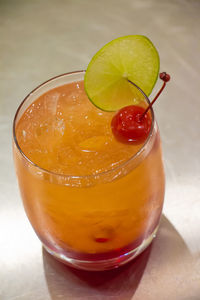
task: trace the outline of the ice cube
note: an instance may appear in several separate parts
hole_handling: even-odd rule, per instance
[[[60,134],[63,135],[64,135],[65,129],[65,124],[64,120],[57,117],[56,117],[53,123],[53,125],[54,131],[55,131]]]
[[[56,92],[52,93],[51,93],[45,96],[44,101],[44,106],[45,110],[52,114],[52,115],[56,115],[57,110],[58,102],[60,95],[60,93]]]
[[[85,140],[80,143],[79,144],[80,147],[82,151],[88,152],[91,151],[97,151],[104,150],[105,146],[108,145],[109,141],[109,138],[106,136],[94,136]]]

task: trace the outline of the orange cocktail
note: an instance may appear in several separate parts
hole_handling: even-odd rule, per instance
[[[162,209],[164,194],[164,177],[159,132],[152,112],[152,126],[150,134],[144,144],[130,145],[119,142],[113,136],[110,125],[114,113],[101,111],[88,100],[84,90],[83,80],[84,72],[76,72],[59,76],[45,83],[32,92],[24,101],[19,108],[14,121],[14,155],[16,168],[21,194],[26,212],[32,225],[47,251],[63,261],[83,269],[98,270],[110,268],[120,265],[128,261],[143,251],[151,241],[157,229]],[[140,91],[141,105],[146,106],[148,99]]]

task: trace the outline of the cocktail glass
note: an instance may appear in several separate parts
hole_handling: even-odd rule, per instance
[[[56,87],[75,82],[81,82],[84,78],[84,70],[61,75],[51,79],[38,87],[29,94],[20,105],[15,116],[13,126],[13,148],[16,171],[21,195],[26,213],[35,231],[46,250],[59,260],[69,265],[80,269],[91,270],[104,270],[113,268],[123,265],[137,256],[151,243],[157,232],[163,204],[165,183],[159,131],[154,117],[154,113],[151,108],[152,128],[146,141],[134,155],[116,167],[107,171],[96,174],[79,176],[55,173],[44,169],[37,165],[25,155],[19,145],[16,132],[17,125],[22,115],[31,104],[43,94]],[[150,99],[136,86],[138,95],[148,104]]]

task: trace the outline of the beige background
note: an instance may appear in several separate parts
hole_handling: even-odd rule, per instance
[[[0,300],[61,300],[65,299],[114,300],[158,300],[200,300],[200,194],[199,190],[200,180],[200,82],[199,78],[200,68],[200,0],[194,0],[63,0],[0,0],[0,135],[1,139],[0,150],[0,294]],[[128,34],[143,34],[148,36],[159,50],[161,61],[161,70],[170,72],[172,79],[159,101],[155,106],[156,115],[161,132],[167,181],[164,213],[157,239],[137,260],[118,270],[93,274],[81,271],[75,271],[60,264],[43,251],[24,213],[13,168],[11,148],[11,136],[12,120],[17,107],[27,93],[42,82],[56,75],[70,71],[84,69],[95,52],[111,39]]]

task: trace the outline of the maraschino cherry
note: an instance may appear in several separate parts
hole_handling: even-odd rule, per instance
[[[119,110],[112,120],[111,125],[112,131],[116,139],[124,143],[128,143],[139,144],[145,141],[148,136],[150,132],[152,120],[150,115],[149,110],[157,99],[165,87],[167,82],[170,80],[170,75],[163,71],[160,75],[160,79],[164,81],[163,85],[153,100],[146,109],[140,106],[133,105],[127,106]]]

